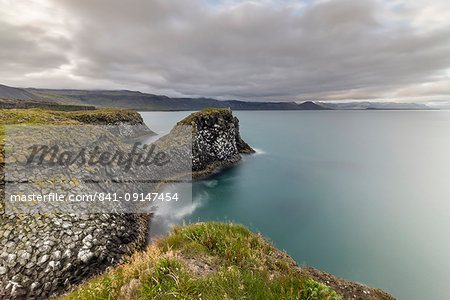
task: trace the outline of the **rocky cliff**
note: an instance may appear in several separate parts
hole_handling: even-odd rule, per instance
[[[194,113],[178,123],[178,125],[188,125],[192,126],[192,161],[193,177],[196,178],[211,174],[215,169],[229,166],[241,160],[241,153],[249,154],[255,151],[240,137],[239,126],[239,120],[233,116],[231,109],[205,109],[199,112]]]
[[[117,264],[124,256],[129,255],[145,246],[147,239],[148,215],[129,213],[63,213],[49,214],[11,213],[4,210],[5,190],[5,149],[2,143],[0,160],[0,299],[44,299],[53,294],[57,294],[91,276],[98,274],[110,266]],[[61,145],[67,140],[79,139],[90,144],[101,139],[99,144],[106,148],[131,146],[121,142],[122,138],[134,137],[154,133],[145,126],[139,114],[122,110],[109,110],[86,112],[57,112],[38,109],[36,110],[14,110],[0,111],[0,116],[3,124],[10,125],[24,124],[31,128],[35,125],[45,125],[39,135],[40,140],[54,139]],[[40,181],[39,177],[43,177],[45,169],[15,166],[15,154],[6,157],[11,165],[8,180],[12,178],[17,181],[34,182],[40,186],[42,193],[54,192],[65,186],[75,193],[93,193],[108,190],[107,183],[86,185],[79,182],[81,178],[93,178],[97,173],[96,167],[75,168],[69,167],[56,171],[59,179],[52,176],[52,180]],[[28,143],[33,143],[33,130],[29,129],[19,137]],[[72,131],[62,135],[57,129],[65,126],[73,126]],[[118,173],[117,168],[110,168],[111,173]],[[91,128],[91,130],[77,130],[82,128]],[[83,124],[103,126],[85,126]],[[43,132],[49,137],[42,137]]]

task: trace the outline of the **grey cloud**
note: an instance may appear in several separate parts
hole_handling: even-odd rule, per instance
[[[0,20],[0,78],[9,79],[15,77],[23,77],[23,75],[28,73],[44,71],[52,68],[56,68],[63,64],[68,63],[68,59],[65,54],[64,50],[68,50],[70,46],[69,42],[65,39],[48,36],[44,30],[38,27],[29,26],[23,25],[19,26]]]
[[[286,100],[311,98],[336,99],[352,96],[360,98],[382,96],[387,92],[430,81],[441,80],[445,71],[450,68],[450,30],[446,27],[425,31],[419,31],[407,22],[398,23],[397,19],[391,19],[381,1],[364,1],[336,0],[312,5],[301,13],[288,8],[250,4],[244,4],[233,8],[213,9],[206,6],[201,1],[167,0],[146,1],[142,0],[121,1],[117,0],[77,1],[53,0],[53,5],[63,9],[68,18],[73,19],[68,30],[71,34],[71,45],[70,54],[75,65],[72,74],[87,81],[98,79],[110,82],[109,86],[138,86],[148,90],[182,95],[250,99],[271,99]],[[43,68],[52,66],[52,53],[47,53],[48,57],[43,57]],[[24,59],[31,68],[39,67],[31,55],[28,59],[24,53]],[[54,59],[55,64],[59,64],[65,59],[63,55]],[[37,49],[42,48],[40,43],[29,44]]]

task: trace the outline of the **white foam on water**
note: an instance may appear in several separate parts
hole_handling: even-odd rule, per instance
[[[267,152],[261,149],[255,148],[253,148],[255,151],[254,155],[261,155],[268,154]]]
[[[215,187],[216,185],[217,187],[218,181],[219,180],[206,180],[208,181],[204,181],[203,184],[208,187],[211,188]]]
[[[198,208],[202,206],[207,202],[209,198],[209,194],[207,192],[203,192],[190,201],[178,202],[166,202],[162,205],[160,204],[154,212],[150,226],[149,231],[149,236],[152,237],[159,235],[166,234],[171,231],[171,224],[179,224],[184,218],[193,214]]]

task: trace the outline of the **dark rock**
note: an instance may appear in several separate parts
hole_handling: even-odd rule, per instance
[[[330,287],[340,295],[342,299],[359,299],[382,300],[396,300],[393,296],[382,290],[373,288],[359,283],[347,281],[341,278],[332,275],[320,270],[310,267],[303,267],[302,270],[304,274],[316,281],[326,285]]]

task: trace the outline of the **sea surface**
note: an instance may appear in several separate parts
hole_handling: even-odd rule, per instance
[[[161,211],[152,224],[151,235],[157,235],[169,231],[168,223],[226,220],[243,224],[271,239],[279,249],[283,249],[300,264],[312,266],[342,278],[385,290],[399,299],[416,300],[450,299],[450,111],[236,111],[235,115],[240,119],[241,134],[244,140],[257,150],[256,154],[246,155],[241,163],[205,180],[193,183],[193,202],[179,209]],[[142,112],[145,122],[155,132],[164,134],[190,112]]]

